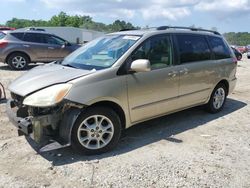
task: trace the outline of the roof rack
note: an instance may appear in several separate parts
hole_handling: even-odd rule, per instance
[[[136,30],[134,29],[122,29],[118,31],[121,31],[119,32],[123,31],[127,31]]]
[[[194,31],[202,31],[209,32],[213,33],[217,35],[221,35],[220,33],[216,31],[203,29],[197,28],[187,27],[173,26],[161,26],[156,28],[158,29],[156,30],[160,30],[173,29],[184,29]]]
[[[39,28],[29,27],[31,28],[26,29],[26,31],[47,31],[45,29]]]

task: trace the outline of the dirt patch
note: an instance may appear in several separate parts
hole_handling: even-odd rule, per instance
[[[5,102],[0,102],[0,187],[115,187],[250,187],[250,89],[250,61],[245,58],[238,65],[238,82],[234,93],[230,95],[223,111],[217,114],[209,114],[198,108],[194,108],[147,122],[133,127],[125,132],[118,146],[114,151],[98,156],[80,156],[76,154],[69,148],[64,148],[47,152],[37,153],[35,144],[24,137],[17,137],[16,129],[11,124],[5,114]],[[0,64],[0,81],[6,86],[23,72],[9,70],[7,66]]]

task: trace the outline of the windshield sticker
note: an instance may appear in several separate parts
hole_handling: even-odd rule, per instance
[[[137,36],[124,36],[123,39],[130,40],[134,40],[135,41],[139,39],[141,37]]]

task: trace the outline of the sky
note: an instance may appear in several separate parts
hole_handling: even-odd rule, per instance
[[[59,12],[63,11],[70,15],[88,15],[92,17],[94,21],[101,22],[109,24],[118,19],[130,22],[136,26],[144,27],[147,26],[152,27],[165,25],[180,26],[194,26],[209,29],[216,27],[219,32],[250,32],[250,26],[249,22],[250,18],[250,0],[167,0],[3,0],[1,4],[0,23],[3,24],[14,17],[22,19],[38,19],[49,20],[53,15],[57,15]]]

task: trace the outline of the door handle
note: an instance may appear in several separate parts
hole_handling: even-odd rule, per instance
[[[31,46],[29,45],[24,44],[23,47],[25,47],[29,48]]]
[[[48,47],[48,49],[56,49],[53,47]]]
[[[178,74],[177,73],[176,71],[172,71],[168,73],[168,76],[174,77]]]

